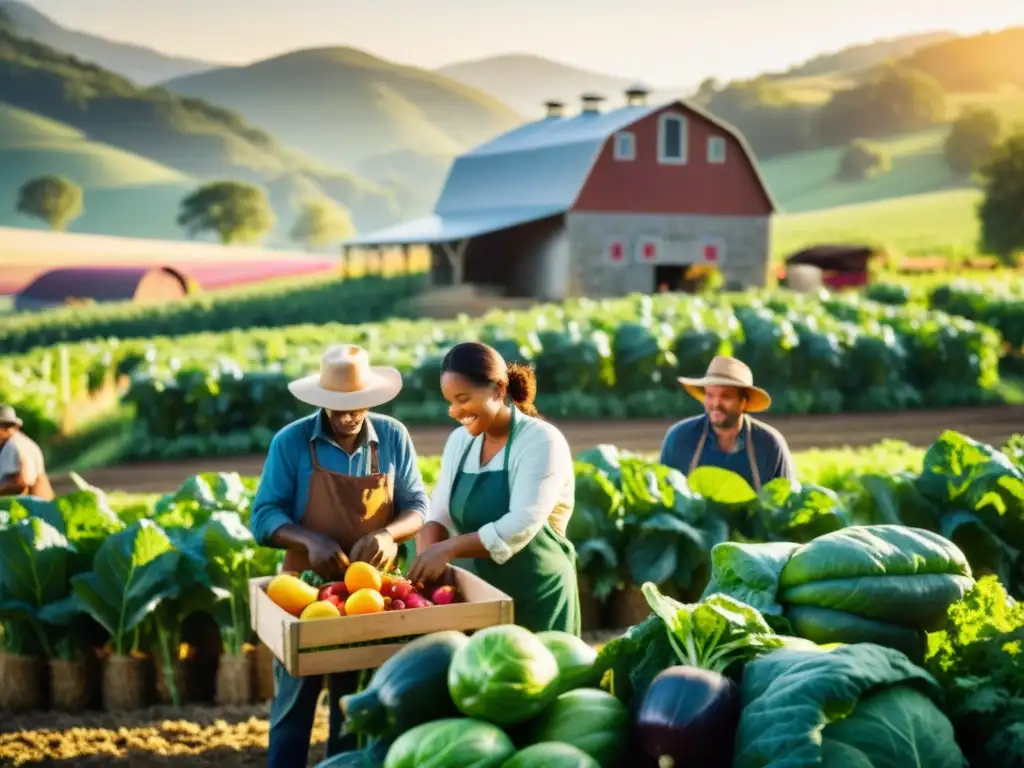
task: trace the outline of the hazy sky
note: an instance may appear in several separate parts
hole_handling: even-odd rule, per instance
[[[477,0],[23,0],[71,27],[181,55],[229,63],[245,63],[294,49],[330,45],[352,45],[389,59],[427,67],[513,51],[534,53],[576,65],[643,80],[656,88],[693,84],[708,75],[724,78],[740,77],[786,67],[821,52],[884,37],[941,29],[969,33],[1024,23],[1024,0],[716,0]]]

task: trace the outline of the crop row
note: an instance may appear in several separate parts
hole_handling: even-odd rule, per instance
[[[407,379],[398,400],[382,409],[410,423],[445,422],[448,408],[438,392],[440,358],[454,342],[479,338],[497,347],[506,358],[531,362],[537,371],[540,411],[553,418],[669,418],[695,411],[698,405],[677,386],[677,376],[701,374],[715,354],[735,354],[752,366],[758,382],[774,394],[773,412],[796,413],[891,410],[976,404],[988,401],[998,378],[998,335],[986,326],[916,307],[890,307],[849,296],[818,299],[776,293],[733,295],[710,302],[695,297],[665,296],[567,304],[450,323],[398,321],[354,328],[293,328],[268,336],[210,337],[193,345],[180,338],[175,349],[177,370],[137,367],[127,399],[136,409],[133,457],[199,456],[265,450],[273,431],[309,411],[287,391],[289,378],[316,370],[323,346],[345,340],[365,345],[374,359],[399,367]]]
[[[281,280],[218,293],[200,293],[177,302],[154,305],[127,303],[102,304],[86,308],[80,307],[56,308],[36,313],[21,313],[0,318],[0,349],[5,354],[14,354],[63,342],[117,338],[122,339],[168,336],[249,328],[274,328],[303,323],[370,322],[394,316],[399,302],[418,292],[424,284],[425,273],[418,272],[387,277],[373,276],[354,278],[320,274],[313,278]]]
[[[1018,436],[1000,451],[948,431],[921,456],[912,458],[887,445],[866,460],[878,463],[877,471],[840,477],[833,470],[831,488],[810,481],[825,476],[824,468],[797,484],[773,480],[757,495],[737,476],[715,468],[698,470],[690,476],[605,445],[579,455],[576,464],[576,508],[567,533],[577,548],[585,621],[590,625],[621,627],[643,620],[629,610],[640,583],[651,582],[668,595],[699,596],[707,584],[712,546],[722,541],[807,541],[851,525],[894,523],[940,532],[964,550],[974,572],[998,573],[1009,592],[1021,598],[1022,500],[1024,496],[1024,445]],[[211,655],[236,674],[217,674],[223,703],[243,704],[251,689],[239,680],[249,678],[246,644],[254,642],[248,619],[248,579],[278,571],[282,553],[256,546],[247,528],[255,483],[233,474],[197,475],[154,504],[132,503],[114,508],[104,492],[86,485],[54,502],[8,499],[0,509],[0,566],[5,574],[2,599],[7,609],[0,650],[5,656],[5,675],[23,669],[30,659],[84,665],[95,649],[105,647],[108,669],[137,666],[133,660],[146,653],[155,660],[163,696],[176,703],[183,699],[175,664],[202,656],[204,649],[183,646],[197,614],[209,616],[218,636]],[[8,705],[39,706],[43,693],[28,686],[35,676],[4,677],[3,686]],[[122,708],[138,692],[112,690],[105,700],[110,709]],[[893,474],[903,455],[916,469]],[[435,458],[423,467],[429,483],[436,477]],[[131,567],[138,577],[126,582],[117,575]]]

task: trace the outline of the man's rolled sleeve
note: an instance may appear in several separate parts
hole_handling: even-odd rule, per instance
[[[414,512],[420,515],[421,519],[426,522],[430,505],[430,501],[423,482],[414,445],[407,428],[399,423],[396,433],[395,460],[396,471],[395,484],[395,496],[398,513]]]
[[[282,526],[296,522],[295,515],[295,497],[297,481],[297,472],[296,451],[293,445],[293,435],[289,433],[279,433],[272,440],[252,509],[250,526],[257,543],[263,546],[269,546],[272,535]]]

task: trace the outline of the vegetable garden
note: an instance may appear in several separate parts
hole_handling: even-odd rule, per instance
[[[316,370],[324,347],[342,338],[363,344],[374,358],[398,366],[406,376],[405,388],[388,410],[410,424],[447,423],[447,407],[437,395],[438,366],[444,350],[457,341],[478,337],[495,345],[507,359],[531,360],[538,374],[541,412],[552,418],[672,418],[694,412],[697,405],[676,386],[676,375],[703,371],[714,354],[734,353],[753,367],[761,384],[776,393],[773,412],[807,413],[894,410],[988,403],[998,400],[1000,366],[1020,352],[1018,309],[1024,299],[1006,300],[1001,309],[961,302],[957,311],[980,316],[998,328],[886,294],[892,305],[852,295],[799,296],[776,291],[701,297],[675,295],[641,296],[602,301],[581,300],[446,322],[398,319],[362,325],[321,324],[157,337],[81,341],[55,347],[40,347],[13,357],[0,382],[0,396],[12,399],[33,433],[42,436],[56,432],[60,414],[61,371],[69,371],[67,390],[92,391],[123,377],[130,385],[124,400],[135,411],[133,440],[125,455],[138,459],[198,457],[263,452],[275,430],[305,412],[286,389],[289,378]]]
[[[329,765],[440,768],[474,765],[629,766],[964,766],[1015,768],[1023,763],[1024,678],[1019,656],[1024,636],[1024,526],[1024,438],[1017,436],[999,450],[948,431],[922,454],[880,451],[845,474],[833,464],[802,474],[802,485],[773,481],[756,494],[733,474],[702,467],[687,477],[649,460],[605,445],[577,456],[577,506],[568,531],[579,552],[579,574],[589,625],[631,628],[596,651],[567,637],[502,625],[467,636],[454,632],[425,635],[396,654],[346,706],[365,715],[352,722],[365,747]],[[269,696],[267,654],[254,646],[247,603],[249,578],[277,573],[281,553],[256,547],[247,528],[254,480],[222,474],[197,476],[160,500],[116,506],[101,490],[86,486],[51,503],[15,498],[0,515],[0,616],[3,622],[0,705],[9,710],[46,707],[74,711],[93,706],[120,713],[156,701],[241,703]],[[0,741],[0,758],[19,764],[18,741]],[[428,485],[436,478],[436,458],[422,462]]]

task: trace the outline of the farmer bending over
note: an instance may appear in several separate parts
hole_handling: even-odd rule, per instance
[[[747,365],[733,357],[717,356],[711,361],[704,378],[679,378],[686,391],[704,404],[705,414],[679,421],[669,429],[663,441],[660,462],[688,475],[699,466],[719,467],[739,474],[757,491],[768,481],[780,477],[795,480],[793,459],[785,439],[778,430],[753,418],[748,414],[766,411],[772,402],[768,393],[754,385],[752,373]]]

